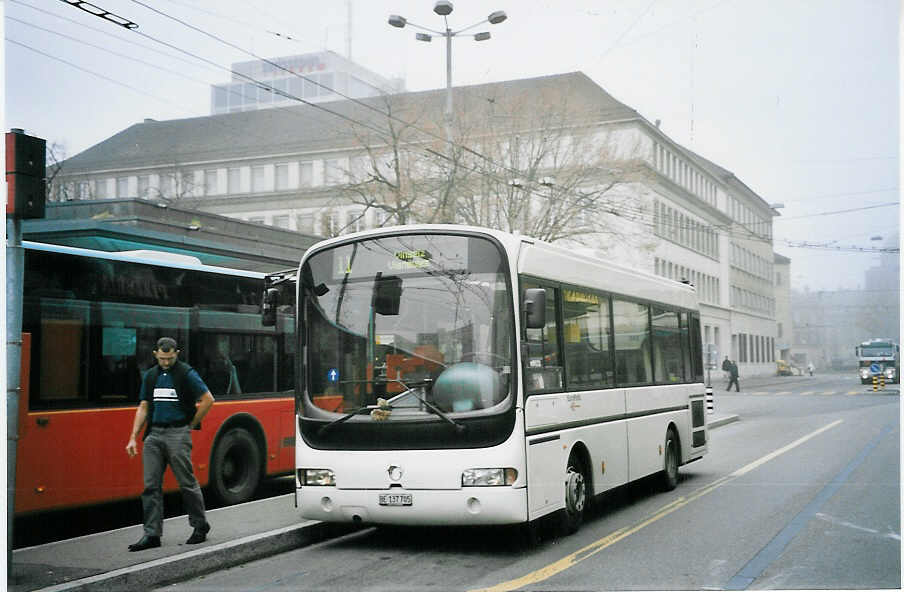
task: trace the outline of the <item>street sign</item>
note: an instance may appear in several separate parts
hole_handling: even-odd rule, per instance
[[[880,374],[881,370],[879,364],[877,363],[872,363],[870,367],[870,370],[871,374],[876,375]]]

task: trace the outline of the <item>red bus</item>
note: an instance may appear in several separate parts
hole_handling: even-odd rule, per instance
[[[21,399],[16,473],[15,514],[101,503],[140,496],[142,488],[142,459],[130,459],[124,451],[138,402],[141,372],[155,363],[151,355],[156,338],[166,335],[178,339],[182,358],[198,371],[217,400],[198,431],[193,433],[193,463],[199,483],[227,505],[248,500],[264,477],[292,472],[294,464],[294,320],[291,306],[281,307],[275,327],[261,325],[260,302],[265,274],[204,265],[197,258],[150,251],[104,252],[25,241],[23,332],[30,335]],[[164,484],[166,491],[179,489],[168,471]]]

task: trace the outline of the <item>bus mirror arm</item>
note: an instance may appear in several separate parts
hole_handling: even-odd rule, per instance
[[[546,323],[545,315],[546,309],[546,291],[542,288],[528,288],[524,294],[524,302],[525,326],[529,329],[539,329],[545,327]]]

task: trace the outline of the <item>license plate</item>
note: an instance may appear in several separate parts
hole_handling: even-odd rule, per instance
[[[411,506],[413,503],[413,498],[411,494],[379,494],[379,505],[384,506]]]

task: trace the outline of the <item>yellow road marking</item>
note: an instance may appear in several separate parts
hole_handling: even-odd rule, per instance
[[[795,441],[760,458],[698,490],[686,497],[682,497],[659,509],[655,513],[632,526],[624,527],[554,562],[514,580],[510,580],[487,588],[477,589],[470,592],[505,592],[519,589],[543,581],[576,565],[623,539],[711,492],[770,461],[843,422],[839,419],[802,437]]]

